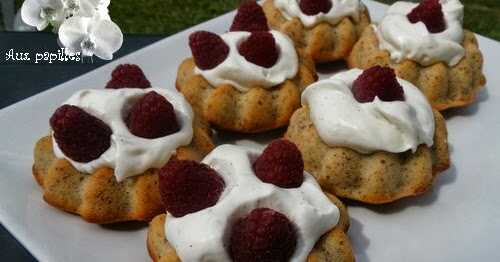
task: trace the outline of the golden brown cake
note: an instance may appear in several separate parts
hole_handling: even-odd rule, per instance
[[[113,169],[105,167],[100,168],[91,174],[82,173],[75,169],[68,160],[56,158],[53,151],[52,136],[44,136],[35,144],[33,174],[38,184],[42,187],[44,200],[51,205],[64,211],[80,215],[85,220],[92,223],[103,224],[126,221],[149,221],[155,216],[165,211],[161,199],[158,187],[158,169],[152,168],[139,175],[127,178],[121,182],[117,182]],[[214,148],[210,128],[195,119],[193,127],[193,137],[191,143],[187,146],[179,147],[172,158],[199,160]]]
[[[311,173],[317,180],[324,190],[337,196],[372,204],[379,204],[391,202],[404,197],[414,196],[424,193],[431,187],[435,177],[439,172],[447,169],[450,164],[447,142],[447,131],[444,119],[438,111],[434,111],[435,124],[434,145],[430,148],[425,145],[420,145],[415,153],[409,151],[399,154],[379,151],[369,154],[362,154],[354,150],[344,147],[331,147],[323,142],[311,120],[309,110],[306,106],[295,112],[291,119],[290,124],[285,137],[296,144],[302,153],[304,160],[305,170]]]
[[[192,109],[182,95],[175,90],[152,88],[140,67],[133,64],[121,64],[115,68],[105,89],[87,89],[78,91],[67,99],[52,115],[49,121],[51,129],[48,135],[38,140],[34,149],[34,161],[32,172],[38,184],[42,187],[44,201],[61,210],[80,215],[85,220],[92,223],[103,224],[127,221],[148,221],[165,210],[159,191],[159,170],[171,159],[200,160],[214,148],[211,129],[193,113]]]
[[[433,65],[425,67],[411,60],[405,60],[399,63],[392,62],[387,51],[379,49],[378,40],[376,35],[372,27],[368,27],[354,47],[347,61],[350,68],[368,68],[374,65],[380,65],[392,67],[398,76],[411,82],[421,89],[427,97],[434,108],[441,111],[449,108],[465,106],[474,102],[478,93],[486,83],[486,79],[482,72],[483,58],[478,46],[474,33],[465,30],[465,37],[463,43],[465,50],[465,56],[457,65],[450,67],[444,63],[437,63]]]
[[[352,248],[349,239],[346,234],[349,226],[349,219],[346,208],[338,199],[331,195],[328,195],[329,199],[340,209],[340,219],[336,227],[326,234],[322,236],[313,249],[308,258],[308,261],[315,262],[341,261],[344,262],[354,261],[354,258]],[[153,261],[158,262],[177,262],[181,261],[178,257],[175,250],[169,244],[165,236],[165,223],[166,215],[162,214],[157,216],[150,222],[147,239],[147,245],[148,251]]]
[[[351,50],[366,26],[370,25],[370,16],[367,8],[362,5],[357,21],[350,17],[343,18],[334,25],[327,22],[322,22],[310,27],[304,26],[299,18],[295,17],[289,20],[283,15],[281,10],[275,6],[274,0],[266,0],[263,5],[263,8],[270,26],[274,29],[282,32],[288,35],[295,43],[297,48],[304,49],[306,53],[316,62],[330,62],[340,60],[344,60],[349,54]]]
[[[194,110],[210,124],[217,128],[227,130],[245,133],[255,133],[286,126],[293,112],[300,106],[300,95],[304,88],[315,81],[317,77],[314,64],[309,58],[300,56],[298,72],[295,77],[271,88],[264,88],[257,86],[248,87],[250,91],[242,92],[228,84],[213,86],[201,75],[195,73],[195,64],[193,59],[189,58],[183,61],[178,70],[176,85],[177,89],[182,93],[192,106]]]
[[[301,50],[296,48],[292,40],[284,33],[270,29],[262,7],[256,1],[251,0],[242,2],[234,19],[229,31],[223,34],[217,34],[205,31],[199,31],[192,33],[189,37],[189,44],[193,58],[185,59],[178,68],[176,87],[186,98],[195,110],[206,122],[219,129],[244,133],[256,133],[278,128],[287,125],[292,114],[300,105],[300,95],[304,88],[317,79],[314,61]]]
[[[416,85],[426,96],[434,108],[441,111],[449,108],[460,107],[473,103],[481,88],[485,85],[486,81],[482,71],[483,59],[474,33],[464,29],[462,24],[464,12],[464,8],[459,0],[445,0],[441,1],[423,1],[419,4],[401,1],[393,4],[379,24],[367,27],[354,47],[347,61],[350,68],[358,68],[365,69],[375,65],[389,66],[395,70],[398,76]]]

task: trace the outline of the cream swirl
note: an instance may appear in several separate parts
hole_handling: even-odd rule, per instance
[[[364,9],[364,5],[358,0],[331,0],[332,4],[332,8],[326,13],[321,12],[315,15],[307,15],[301,11],[299,4],[300,0],[274,0],[274,5],[279,8],[282,14],[286,19],[290,20],[294,18],[294,17],[298,17],[304,26],[309,27],[317,25],[318,23],[325,22],[335,25],[336,24],[346,17],[352,17],[355,21],[359,20],[360,11]]]
[[[265,88],[269,88],[282,83],[286,80],[292,78],[297,74],[299,63],[297,54],[293,42],[289,37],[278,31],[270,31],[274,38],[280,54],[276,64],[269,68],[266,68],[247,61],[238,51],[238,45],[250,36],[250,32],[230,32],[220,35],[223,40],[229,47],[229,52],[228,56],[223,62],[212,69],[206,70],[195,68],[195,73],[200,74],[213,86],[228,84],[233,86],[242,92],[246,92],[252,87],[257,86]]]
[[[221,145],[212,151],[203,161],[217,171],[224,180],[226,186],[217,204],[206,209],[177,218],[167,213],[165,228],[166,238],[182,261],[231,261],[227,251],[231,225],[254,209],[264,207],[273,209],[285,215],[296,226],[298,239],[296,249],[290,261],[299,262],[305,261],[316,242],[322,235],[333,228],[338,222],[340,214],[338,208],[328,199],[312,176],[305,172],[303,184],[298,188],[287,189],[278,187],[272,184],[264,183],[253,173],[252,163],[260,155],[261,151],[248,147],[229,145]]]
[[[397,2],[390,7],[379,25],[374,27],[379,40],[379,45],[380,49],[387,50],[390,54],[393,61],[400,62],[404,59],[411,59],[425,66],[440,62],[444,62],[451,66],[456,65],[465,56],[465,51],[462,45],[464,34],[462,26],[463,16],[463,6],[459,0],[441,0],[446,27],[445,31],[438,33],[430,33],[423,22],[419,22],[414,24],[409,21],[407,15],[419,4],[407,2]]]
[[[193,135],[192,121],[193,115],[192,109],[184,97],[177,92],[165,89],[125,89],[89,89],[80,91],[71,96],[64,104],[77,106],[106,123],[112,129],[111,146],[100,157],[87,163],[76,162],[65,155],[58,146],[57,141],[53,139],[55,157],[67,159],[78,171],[90,173],[101,167],[112,167],[117,181],[121,181],[125,178],[139,174],[150,168],[160,168],[165,164],[178,147],[189,144]],[[175,133],[162,137],[154,139],[141,138],[131,134],[123,120],[126,113],[138,99],[150,91],[154,91],[163,96],[173,105],[181,130]]]
[[[335,75],[331,78],[319,81],[309,86],[302,95],[302,104],[309,107],[311,119],[321,139],[330,146],[341,146],[350,148],[362,153],[370,153],[374,151],[385,151],[395,153],[404,152],[411,149],[414,153],[419,145],[424,143],[429,147],[433,145],[433,141],[435,126],[432,108],[421,91],[409,82],[401,79],[397,79],[404,91],[405,101],[383,102],[377,96],[374,101],[367,103],[359,103],[354,97],[351,90],[352,84],[362,72],[358,69],[353,69]]]

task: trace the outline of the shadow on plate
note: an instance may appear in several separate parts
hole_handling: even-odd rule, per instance
[[[479,111],[480,104],[486,101],[489,97],[489,93],[488,88],[483,88],[479,93],[476,98],[476,101],[472,104],[468,106],[460,108],[454,108],[447,110],[443,112],[444,117],[448,120],[458,116],[471,116],[475,114]]]
[[[283,136],[286,131],[286,127],[277,129],[266,132],[255,134],[245,134],[226,131],[218,130],[214,130],[215,136],[215,140],[217,145],[229,143],[234,143],[242,145],[252,144],[259,145],[266,145],[271,141],[275,139],[283,137]]]
[[[349,234],[353,248],[354,253],[355,255],[356,261],[361,262],[369,262],[370,260],[366,253],[366,251],[371,241],[363,234],[363,225],[357,219],[350,217],[350,225],[348,234]]]
[[[316,67],[317,73],[324,76],[325,77],[327,77],[339,72],[348,70],[348,68],[345,62],[343,61],[336,61],[336,62],[317,64]]]
[[[362,203],[350,200],[343,200],[349,206],[361,206],[380,214],[384,214],[388,215],[396,213],[401,212],[407,208],[407,207],[416,206],[424,207],[432,204],[438,199],[440,190],[445,186],[452,184],[456,181],[457,177],[457,171],[453,163],[448,170],[438,176],[435,180],[433,187],[427,192],[419,196],[413,197],[404,198],[392,203],[380,205],[366,205]]]
[[[148,227],[148,223],[146,222],[130,221],[132,222],[125,222],[109,224],[101,225],[99,226],[107,230],[118,231],[129,232],[141,230]]]

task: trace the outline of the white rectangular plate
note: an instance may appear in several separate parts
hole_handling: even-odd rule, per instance
[[[500,55],[500,43],[478,36],[481,49],[485,58],[485,73],[489,82],[476,103],[465,109],[446,113],[453,166],[438,178],[433,189],[421,197],[404,200],[386,206],[370,207],[355,205],[350,207],[351,227],[349,232],[358,261],[500,261],[500,140],[500,89],[499,59]],[[145,244],[146,228],[125,226],[104,227],[87,223],[76,216],[67,214],[49,206],[43,201],[40,189],[31,176],[32,151],[35,141],[48,132],[48,119],[57,106],[77,90],[87,88],[99,88],[105,85],[113,68],[119,63],[134,63],[140,65],[155,87],[173,88],[178,64],[190,54],[187,43],[187,36],[193,31],[202,29],[221,33],[227,30],[234,14],[230,13],[165,39],[87,74],[32,97],[0,111],[0,221],[37,258],[42,261],[149,261]],[[386,7],[381,4],[365,1],[375,21],[381,17]]]

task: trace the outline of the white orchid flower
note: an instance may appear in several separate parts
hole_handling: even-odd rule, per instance
[[[26,0],[23,4],[21,11],[22,19],[27,24],[36,27],[40,31],[46,28],[49,24],[53,26],[56,33],[58,28],[66,19],[74,16],[93,17],[97,14],[99,19],[109,19],[107,7],[109,6],[110,0]]]
[[[67,19],[59,28],[59,40],[62,45],[67,48],[70,53],[80,52],[85,56],[90,56],[95,55],[101,59],[110,60],[113,58],[113,53],[117,51],[121,46],[123,42],[123,35],[119,27],[115,23],[110,20],[106,20],[87,17],[81,17],[75,16]]]
[[[23,4],[21,10],[21,16],[23,21],[27,24],[31,26],[36,27],[39,31],[43,30],[50,24],[56,28],[66,19],[64,7],[64,2],[61,0],[26,0]]]

